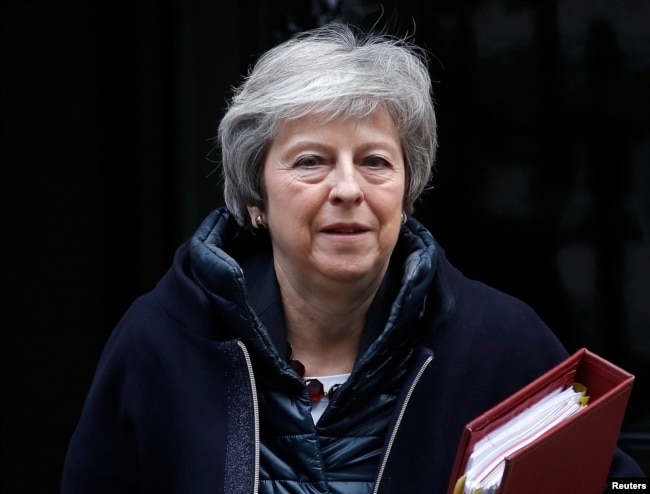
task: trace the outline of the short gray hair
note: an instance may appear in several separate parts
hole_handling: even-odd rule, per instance
[[[342,118],[364,118],[381,108],[388,112],[395,125],[404,150],[406,167],[404,210],[412,213],[415,202],[429,182],[437,148],[436,120],[433,106],[431,81],[424,51],[405,39],[375,34],[363,34],[346,25],[332,24],[317,29],[298,34],[262,55],[249,73],[242,85],[237,88],[219,128],[225,203],[241,224],[247,224],[247,206],[257,206],[264,210],[265,200],[263,168],[267,150],[277,133],[282,122],[315,113],[321,114],[326,121]]]

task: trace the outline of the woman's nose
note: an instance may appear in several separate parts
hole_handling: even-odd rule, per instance
[[[361,178],[353,163],[339,163],[334,169],[332,175],[332,186],[330,192],[330,201],[334,203],[347,203],[354,204],[362,202],[364,197],[363,190],[360,180]]]

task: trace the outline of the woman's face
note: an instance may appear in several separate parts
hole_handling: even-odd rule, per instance
[[[269,147],[264,167],[264,181],[267,199],[265,215],[272,241],[276,268],[294,280],[306,284],[334,282],[371,281],[383,276],[400,230],[405,183],[405,165],[400,140],[393,122],[384,111],[378,111],[364,120],[338,120],[324,124],[314,115],[287,122]],[[258,211],[253,208],[251,214],[254,219]]]

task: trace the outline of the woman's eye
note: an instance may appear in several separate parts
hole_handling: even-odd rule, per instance
[[[295,163],[295,167],[305,167],[307,168],[314,167],[322,163],[322,159],[316,156],[310,155],[309,156],[305,156],[298,159]]]
[[[371,156],[364,159],[364,165],[365,165],[371,168],[382,168],[388,166],[389,164],[387,160],[383,158],[376,156]]]

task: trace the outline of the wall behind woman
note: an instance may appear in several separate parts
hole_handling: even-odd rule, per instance
[[[194,230],[202,217],[221,202],[211,141],[231,87],[237,84],[257,55],[295,31],[339,19],[371,27],[375,22],[398,35],[415,31],[414,40],[433,53],[432,69],[442,143],[433,187],[415,213],[432,230],[453,262],[468,274],[524,299],[540,313],[570,350],[585,345],[638,375],[624,430],[627,449],[650,471],[649,449],[650,416],[639,400],[649,391],[650,315],[647,302],[650,291],[650,164],[650,93],[649,7],[645,0],[598,2],[587,0],[529,1],[335,1],[220,2],[195,0],[182,2],[2,2],[2,198],[3,260],[2,357],[7,395],[2,423],[2,488],[8,492],[56,492],[65,450],[103,344],[120,316],[134,297],[151,287],[167,268],[176,246]]]

